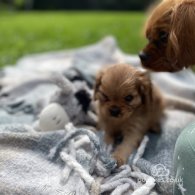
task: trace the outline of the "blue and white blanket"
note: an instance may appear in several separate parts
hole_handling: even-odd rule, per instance
[[[111,37],[108,37],[96,44],[82,48],[69,51],[54,52],[28,56],[19,60],[15,66],[8,66],[1,70],[0,75],[0,191],[0,195],[66,195],[74,194],[83,195],[110,194],[114,195],[131,194],[135,195],[158,194],[168,195],[172,194],[172,188],[174,180],[173,175],[173,166],[172,162],[174,147],[177,137],[185,126],[195,120],[194,114],[176,110],[165,110],[166,116],[162,123],[162,134],[150,134],[145,137],[137,152],[129,158],[129,164],[117,169],[116,164],[102,143],[102,135],[89,130],[93,124],[89,122],[87,116],[89,112],[93,112],[93,108],[89,105],[83,105],[82,99],[76,96],[76,92],[84,88],[88,93],[89,100],[91,99],[95,75],[100,68],[109,64],[124,62],[130,63],[138,68],[140,64],[138,57],[125,54],[118,48],[115,40]],[[65,128],[54,131],[43,132],[36,129],[36,123],[39,119],[39,114],[43,108],[47,105],[55,94],[59,92],[59,88],[51,80],[52,75],[57,72],[62,74],[71,82],[74,87],[75,102],[74,106],[67,106],[67,112],[70,116],[71,122]],[[172,74],[166,73],[151,73],[153,81],[161,88],[163,92],[181,97],[194,101],[195,95],[195,77],[191,70],[185,70],[181,72]],[[67,102],[63,102],[66,107]]]

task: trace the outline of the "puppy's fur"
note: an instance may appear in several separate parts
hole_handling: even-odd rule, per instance
[[[121,64],[110,66],[103,70],[97,75],[94,96],[96,101],[98,99],[98,106],[99,124],[101,128],[105,130],[105,143],[114,145],[117,138],[122,137],[122,142],[116,146],[113,156],[117,161],[118,165],[119,166],[127,162],[129,156],[135,148],[137,148],[139,144],[143,137],[150,128],[159,132],[159,121],[163,114],[164,102],[162,97],[160,93],[156,87],[152,84],[149,77],[147,73],[136,69],[126,64]]]
[[[140,55],[143,66],[149,69],[156,71],[166,71],[173,72],[178,71],[184,68],[195,64],[195,0],[163,0],[154,10],[148,20],[146,26],[145,34],[149,42]]]
[[[105,130],[105,142],[109,145],[116,145],[116,147],[113,156],[116,159],[119,166],[126,163],[129,156],[135,148],[137,148],[144,135],[150,130],[156,132],[160,132],[160,122],[164,112],[165,107],[177,108],[178,109],[190,112],[195,113],[195,105],[193,102],[171,96],[162,95],[158,88],[151,82],[148,72],[144,72],[126,64],[116,64],[103,69],[97,74],[94,95],[94,99],[97,100],[97,104],[99,123],[99,128]],[[116,144],[118,138],[122,138],[122,142],[117,145]]]

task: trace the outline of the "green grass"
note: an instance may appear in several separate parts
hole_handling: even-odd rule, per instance
[[[4,12],[6,13],[0,13],[0,67],[9,64],[14,64],[18,58],[27,54],[35,53],[54,50],[68,49],[83,46],[97,41],[107,35],[112,35],[116,37],[119,44],[123,51],[130,53],[136,53],[143,47],[145,40],[141,34],[145,18],[144,13],[120,12],[28,12],[10,13]]]

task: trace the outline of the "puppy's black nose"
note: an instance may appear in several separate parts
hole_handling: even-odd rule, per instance
[[[141,51],[139,54],[139,56],[141,60],[142,61],[146,61],[148,58],[149,57],[148,54],[144,53],[146,52]]]
[[[111,116],[116,117],[118,117],[121,112],[120,108],[116,106],[112,106],[114,107],[111,107],[109,111],[110,111]]]

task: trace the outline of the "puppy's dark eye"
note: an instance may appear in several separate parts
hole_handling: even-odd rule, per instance
[[[104,94],[104,93],[100,91],[100,96],[101,100],[105,102],[108,101],[109,101],[109,100],[108,96]]]
[[[165,31],[160,31],[159,34],[159,38],[162,42],[166,42],[168,39],[168,33]]]
[[[124,101],[131,102],[133,100],[133,96],[131,95],[126,96],[124,99],[126,100]]]

